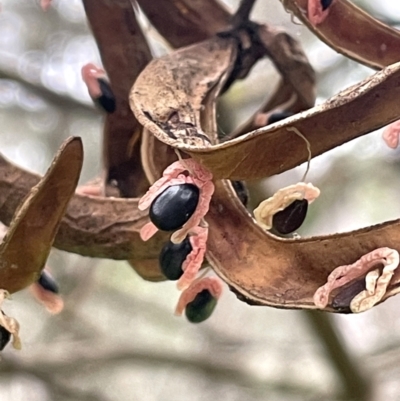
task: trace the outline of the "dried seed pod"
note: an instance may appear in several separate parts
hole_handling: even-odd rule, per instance
[[[167,279],[172,280],[177,280],[183,275],[182,265],[185,260],[192,250],[193,249],[188,236],[181,243],[175,244],[170,241],[163,247],[160,254],[159,261],[160,269]]]
[[[209,290],[205,289],[196,295],[196,296],[192,302],[188,303],[185,310],[185,314],[188,320],[193,323],[199,323],[204,321],[209,318],[214,310],[217,303],[217,299],[211,294]]]
[[[297,230],[301,226],[305,219],[307,214],[308,206],[308,202],[305,198],[301,200],[296,200],[288,206],[283,210],[278,212],[273,216],[272,221],[273,228],[280,234],[289,234]]]
[[[267,124],[272,124],[279,121],[283,120],[294,115],[294,113],[289,111],[278,111],[280,112],[275,112],[269,115],[267,122]]]
[[[4,327],[0,325],[0,351],[2,351],[9,342],[11,337],[11,333]]]
[[[199,201],[200,190],[196,185],[190,184],[182,184],[178,185],[173,185],[164,190],[161,194],[157,196],[151,204],[149,214],[151,222],[159,229],[165,231],[173,231],[179,229],[188,221],[195,211]]]
[[[43,270],[38,281],[39,285],[46,290],[51,292],[57,294],[59,293],[59,289],[58,285],[52,276],[47,272]]]

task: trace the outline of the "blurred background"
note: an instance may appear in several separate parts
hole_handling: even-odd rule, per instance
[[[139,401],[273,400],[400,400],[400,324],[399,316],[400,297],[394,297],[370,311],[355,316],[341,316],[249,306],[239,301],[227,289],[210,320],[197,326],[172,314],[179,295],[174,282],[152,283],[142,281],[127,263],[86,258],[53,250],[48,263],[61,288],[66,304],[65,310],[59,316],[51,316],[34,301],[28,290],[15,294],[12,301],[5,304],[5,312],[19,319],[24,349],[20,353],[7,346],[0,362],[0,401],[100,400]],[[38,173],[44,173],[61,142],[70,135],[82,136],[85,149],[85,160],[81,184],[101,173],[101,138],[103,117],[93,106],[80,76],[80,67],[89,62],[100,63],[98,51],[87,25],[81,0],[54,0],[54,6],[46,13],[42,12],[36,0],[2,0],[0,19],[0,152],[19,166]],[[385,147],[379,130],[314,159],[307,179],[320,188],[323,194],[312,206],[305,224],[298,233],[303,236],[341,232],[397,218],[400,214],[400,151]],[[318,40],[302,25],[294,24],[278,0],[259,0],[252,15],[255,20],[283,27],[301,41],[318,77],[318,103],[370,75],[373,71],[339,55]],[[228,131],[244,121],[273,89],[278,76],[267,59],[255,67],[248,79],[235,85],[221,101],[220,127]],[[271,195],[279,188],[300,181],[305,169],[304,165],[286,173],[261,182],[250,182],[253,205]],[[387,0],[355,2],[386,23],[395,26],[400,23],[400,3]],[[154,54],[159,55],[167,50],[155,31],[143,18],[144,27],[150,38]],[[225,0],[233,10],[238,2]]]

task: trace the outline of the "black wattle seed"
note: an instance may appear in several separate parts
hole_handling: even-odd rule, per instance
[[[343,313],[352,313],[350,306],[351,302],[353,298],[364,290],[365,290],[365,277],[356,281],[354,281],[339,289],[339,292],[335,296],[332,301],[332,306],[334,309]]]
[[[44,271],[42,271],[41,275],[38,281],[38,284],[46,290],[51,292],[57,294],[59,293],[59,289],[58,285],[51,275],[47,273]]]
[[[7,329],[2,326],[0,326],[0,351],[2,351],[8,343],[10,340],[11,334]]]
[[[204,321],[209,318],[214,310],[217,303],[217,299],[212,296],[208,290],[204,290],[197,294],[194,300],[187,305],[185,310],[185,314],[188,320],[193,323],[199,323]]]
[[[301,200],[296,200],[288,206],[283,210],[275,214],[272,221],[273,227],[278,233],[283,234],[289,234],[297,230],[302,224],[305,220],[308,208],[308,201],[305,199]]]
[[[237,195],[244,206],[247,206],[248,201],[249,197],[249,193],[247,188],[243,181],[231,181],[231,183]]]
[[[159,262],[160,268],[165,277],[170,280],[177,280],[183,275],[182,265],[186,258],[192,250],[192,247],[188,236],[185,240],[178,244],[175,244],[170,241],[164,245],[161,251],[159,258]]]
[[[324,11],[330,6],[333,1],[334,0],[320,0],[322,8],[323,12]]]
[[[283,120],[293,115],[294,115],[294,113],[287,111],[282,111],[280,112],[276,112],[271,114],[268,119],[267,123],[270,124]]]
[[[158,229],[165,231],[173,231],[182,227],[190,218],[193,214],[198,204],[199,200],[200,190],[196,185],[190,184],[181,184],[171,186],[166,189],[159,195],[155,198],[150,207],[149,215],[152,222]]]
[[[101,96],[100,97],[96,99],[96,101],[100,106],[103,109],[108,113],[113,113],[116,109],[116,100],[109,83],[105,80],[101,78],[98,78],[98,82],[100,87],[101,92]]]

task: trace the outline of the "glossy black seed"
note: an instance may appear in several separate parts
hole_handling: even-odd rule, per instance
[[[40,277],[38,280],[38,284],[46,290],[51,292],[57,294],[59,293],[59,289],[58,285],[51,275],[47,273],[43,270]]]
[[[212,296],[208,290],[204,290],[196,295],[195,299],[186,306],[185,313],[188,320],[193,323],[199,323],[204,321],[210,317],[217,303],[217,299]]]
[[[2,351],[8,343],[10,340],[11,334],[7,329],[2,326],[0,326],[0,351]]]
[[[323,11],[327,9],[331,4],[334,1],[332,0],[320,0],[322,8]]]
[[[350,304],[353,298],[364,290],[365,290],[365,278],[352,282],[340,289],[336,296],[332,299],[332,307],[336,310],[343,313],[352,313],[350,308]]]
[[[304,199],[302,200],[296,200],[288,206],[283,210],[277,213],[273,217],[273,227],[278,233],[283,234],[288,234],[293,232],[297,230],[302,224],[305,220],[308,208],[308,201]]]
[[[241,201],[244,206],[246,206],[248,202],[249,194],[248,190],[243,181],[231,181],[231,183],[237,195]]]
[[[101,93],[102,93],[100,97],[96,99],[96,101],[100,106],[103,109],[108,113],[113,113],[116,109],[116,100],[109,83],[105,80],[101,78],[97,78],[100,87]]]
[[[272,113],[269,117],[267,122],[268,124],[272,124],[279,121],[283,120],[293,115],[294,115],[294,113],[287,111],[281,111],[283,112],[278,112]]]
[[[158,229],[165,231],[173,231],[182,227],[190,218],[193,214],[198,204],[200,192],[198,187],[192,184],[182,184],[171,186],[164,190],[152,203],[150,207],[149,215],[152,222]]]
[[[165,277],[170,280],[177,280],[183,275],[182,265],[186,258],[192,250],[192,247],[188,236],[185,240],[178,244],[175,244],[170,241],[162,248],[159,258],[159,262],[160,268]]]

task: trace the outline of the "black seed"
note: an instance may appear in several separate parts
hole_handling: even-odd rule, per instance
[[[195,299],[186,306],[185,313],[188,320],[193,323],[199,323],[204,321],[210,317],[217,303],[217,299],[212,296],[208,290],[204,290],[196,295]]]
[[[109,83],[105,80],[101,78],[97,78],[100,87],[101,93],[102,93],[100,97],[96,99],[96,101],[100,106],[103,109],[108,113],[113,113],[116,109],[116,100]]]
[[[273,227],[278,233],[283,234],[288,234],[293,232],[299,228],[305,220],[308,208],[308,201],[305,199],[301,200],[296,200],[288,206],[283,210],[277,213],[273,217]]]
[[[10,340],[11,334],[7,329],[2,326],[0,326],[0,351],[2,351],[8,343]]]
[[[198,204],[200,191],[196,185],[190,184],[180,184],[171,186],[164,190],[151,204],[149,215],[152,222],[158,229],[165,231],[173,231],[182,227],[190,218],[193,214]]]
[[[231,183],[237,195],[245,207],[247,205],[249,196],[248,190],[243,181],[231,181]]]
[[[323,12],[324,11],[331,5],[331,4],[333,0],[320,0]]]
[[[177,280],[183,275],[182,265],[186,258],[192,250],[192,247],[188,236],[185,240],[178,244],[175,244],[170,241],[162,248],[159,258],[159,262],[160,268],[165,277],[170,280]]]
[[[269,117],[267,122],[268,124],[272,124],[279,121],[283,120],[293,115],[294,115],[294,113],[287,111],[281,111],[283,112],[278,112],[272,113]]]
[[[43,270],[40,277],[38,280],[38,284],[46,290],[51,292],[57,294],[59,293],[59,289],[58,285],[52,276],[44,271]]]
[[[343,287],[339,291],[332,301],[332,306],[334,309],[343,313],[352,313],[350,308],[350,304],[353,298],[364,290],[365,290],[365,278],[359,279],[361,280],[354,281]]]

